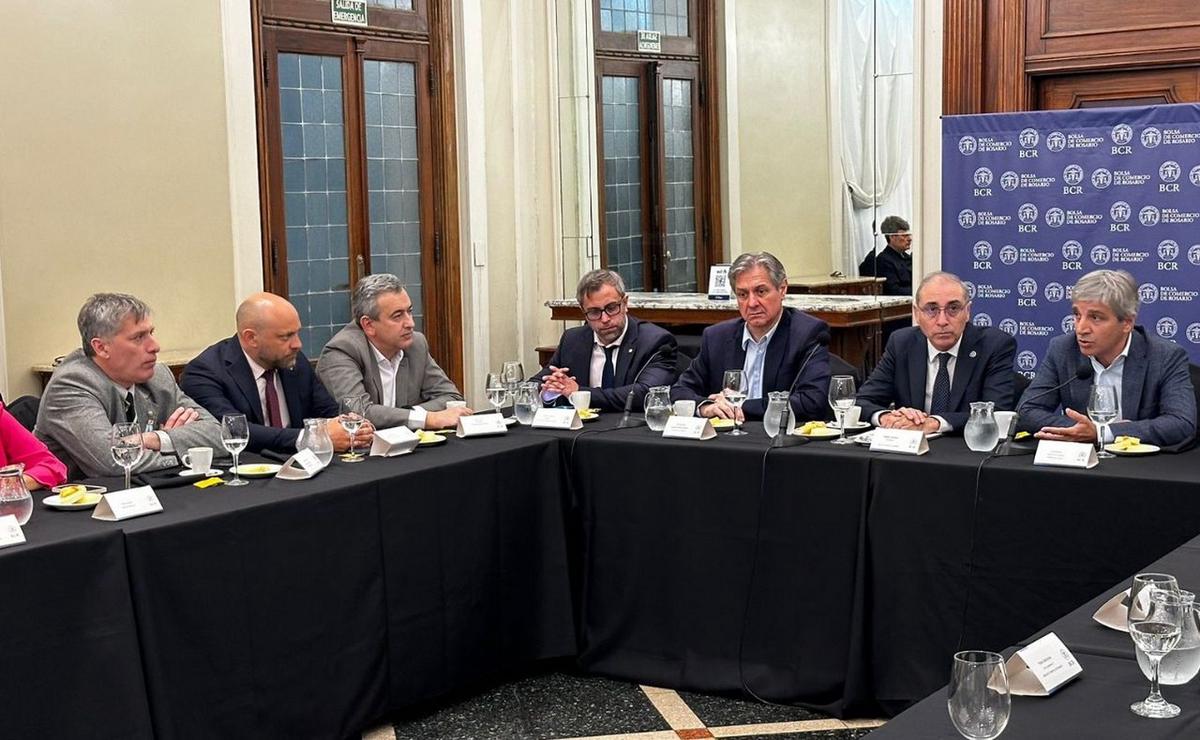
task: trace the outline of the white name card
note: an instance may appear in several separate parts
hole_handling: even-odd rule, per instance
[[[306,448],[299,451],[285,462],[277,473],[275,477],[287,480],[303,480],[311,478],[324,468],[320,460],[311,449]]]
[[[700,440],[706,440],[714,438],[717,433],[707,417],[692,417],[671,415],[668,419],[662,433],[663,438],[674,438]]]
[[[23,532],[14,515],[5,515],[0,518],[0,548],[21,544],[26,542]]]
[[[1097,454],[1094,445],[1090,443],[1071,442],[1048,440],[1040,440],[1036,450],[1034,465],[1069,467],[1089,469],[1096,466],[1098,462]]]
[[[377,429],[373,436],[370,456],[391,457],[411,453],[417,446],[420,438],[411,430],[406,427],[393,427],[385,429]]]
[[[459,417],[455,435],[460,438],[505,434],[508,430],[504,419],[499,413],[489,413],[485,414],[474,414]]]
[[[888,452],[912,455],[925,455],[929,450],[927,439],[923,431],[917,430],[896,429],[879,427],[874,430],[870,447],[870,451]]]
[[[572,407],[558,407],[554,408],[540,408],[536,410],[531,426],[535,428],[541,428],[567,430],[577,430],[582,428],[582,422],[576,409]]]
[[[1028,696],[1048,696],[1082,673],[1082,668],[1071,652],[1054,633],[1049,633],[1016,653],[1009,659],[1006,665],[1010,683],[1010,691],[1013,695]]]
[[[153,489],[149,486],[143,486],[121,491],[110,492],[102,496],[92,515],[93,519],[105,521],[122,521],[137,517],[161,512],[163,508]]]

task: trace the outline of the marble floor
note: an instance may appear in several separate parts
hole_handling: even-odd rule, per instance
[[[839,720],[799,708],[759,704],[750,701],[643,686],[597,677],[557,671],[517,679],[485,690],[475,695],[422,708],[362,735],[365,740],[622,740],[687,740],[703,738],[737,738],[747,740],[854,740],[883,724],[882,720]]]

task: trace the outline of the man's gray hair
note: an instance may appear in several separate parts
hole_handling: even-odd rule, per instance
[[[613,287],[620,298],[625,298],[626,290],[622,277],[616,272],[608,269],[596,269],[587,273],[580,279],[577,289],[577,302],[581,304],[587,296],[598,291],[607,285]]]
[[[885,236],[893,235],[898,233],[911,231],[909,223],[900,216],[890,215],[883,220],[880,227],[880,233]]]
[[[744,253],[735,258],[730,267],[728,274],[728,280],[730,287],[735,286],[738,278],[742,274],[758,267],[765,269],[773,285],[777,288],[781,287],[786,281],[786,270],[780,261],[767,251]]]
[[[926,285],[936,280],[940,280],[950,282],[956,284],[962,291],[964,304],[970,303],[971,299],[970,294],[966,285],[958,276],[952,273],[944,271],[935,271],[926,275],[921,281],[915,294],[914,302],[919,306],[921,291]]]
[[[132,295],[119,293],[98,293],[89,297],[82,306],[77,318],[77,323],[85,356],[90,357],[94,356],[95,352],[90,343],[93,338],[108,339],[114,336],[120,328],[126,317],[132,316],[135,322],[140,322],[150,315],[151,311],[148,305]]]
[[[1073,287],[1071,295],[1072,301],[1084,301],[1101,303],[1113,311],[1117,319],[1122,320],[1136,316],[1139,308],[1138,290],[1136,281],[1128,271],[1101,269],[1082,276]]]
[[[373,320],[379,320],[379,313],[378,300],[381,295],[389,293],[399,293],[405,290],[405,286],[401,280],[393,274],[385,273],[379,273],[366,276],[359,281],[352,296],[352,310],[355,323],[360,324],[361,318],[365,316]]]

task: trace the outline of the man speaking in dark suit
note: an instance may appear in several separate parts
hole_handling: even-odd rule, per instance
[[[1014,403],[1013,362],[1016,349],[1015,339],[1005,332],[989,327],[978,327],[970,323],[970,300],[966,287],[957,276],[944,272],[934,272],[924,278],[918,288],[913,308],[914,317],[918,325],[896,331],[890,337],[882,359],[858,393],[857,400],[865,416],[878,426],[907,429],[922,429],[927,433],[961,431],[968,420],[970,402],[992,401],[998,409],[1011,409]]]
[[[318,379],[302,350],[299,335],[301,323],[296,309],[285,299],[271,293],[258,293],[245,300],[236,312],[237,334],[209,347],[187,365],[180,381],[181,388],[218,419],[225,414],[245,414],[250,434],[247,449],[253,452],[265,450],[293,452],[305,418],[327,418],[326,427],[336,451],[349,449],[349,437],[337,420],[339,406]],[[359,429],[356,445],[361,446],[371,439],[371,430]]]
[[[708,417],[735,418],[740,412],[746,419],[759,420],[765,415],[768,392],[790,390],[791,409],[798,419],[825,419],[828,411],[827,398],[829,381],[828,328],[825,323],[793,308],[783,307],[787,286],[785,269],[776,257],[764,251],[739,255],[730,266],[729,275],[741,317],[716,324],[705,329],[699,353],[673,389],[672,398],[697,400],[697,414]],[[747,393],[746,400],[739,410],[722,395],[723,375],[726,370],[743,370]]]
[[[564,404],[572,392],[580,390],[591,391],[591,405],[602,410],[622,410],[630,391],[634,393],[634,407],[640,409],[648,388],[673,383],[676,377],[675,364],[676,341],[672,334],[652,323],[641,321],[627,314],[628,301],[623,281],[617,272],[599,268],[584,275],[577,286],[577,300],[588,325],[565,330],[549,365],[532,379],[542,383],[543,398],[547,403]]]
[[[1152,445],[1173,446],[1189,443],[1196,432],[1196,404],[1186,353],[1179,345],[1147,334],[1135,321],[1139,306],[1138,287],[1133,277],[1126,271],[1098,270],[1081,277],[1071,291],[1074,333],[1052,339],[1037,375],[1024,394],[1031,401],[1022,408],[1020,427],[1043,439],[1089,442],[1096,442],[1097,430],[1086,414],[1092,384],[1113,385],[1118,403],[1118,420],[1108,425],[1105,444],[1115,436],[1132,436]],[[1081,365],[1092,367],[1093,380],[1069,380]]]

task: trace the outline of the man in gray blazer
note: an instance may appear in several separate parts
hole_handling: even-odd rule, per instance
[[[149,307],[133,295],[102,293],[91,296],[81,308],[77,321],[83,348],[69,354],[53,373],[40,404],[35,433],[55,455],[68,464],[72,474],[90,476],[115,475],[123,471],[111,457],[109,434],[114,422],[136,422],[144,426],[143,443],[148,452],[132,469],[142,471],[177,466],[177,455],[196,445],[222,449],[220,425],[209,413],[180,390],[167,366],[156,363],[160,346],[156,340]]]
[[[352,298],[353,321],[342,329],[327,343],[318,360],[317,370],[319,377],[334,398],[363,397],[367,399],[365,416],[378,429],[405,425],[412,429],[439,429],[455,427],[460,416],[473,412],[467,407],[446,408],[447,401],[463,401],[462,395],[430,355],[426,337],[415,329],[412,300],[396,275],[381,273],[368,276],[359,281]]]
[[[1086,415],[1091,385],[1113,385],[1118,403],[1118,419],[1106,427],[1104,443],[1111,442],[1114,436],[1134,436],[1147,443],[1178,448],[1190,443],[1196,432],[1196,404],[1185,351],[1176,344],[1151,335],[1135,324],[1139,303],[1137,283],[1127,271],[1098,270],[1081,277],[1072,290],[1071,297],[1075,324],[1074,333],[1053,339],[1037,375],[1022,397],[1029,400],[1020,405],[1020,428],[1044,439],[1095,443],[1098,431]],[[1092,380],[1073,379],[1081,365],[1092,370]]]

